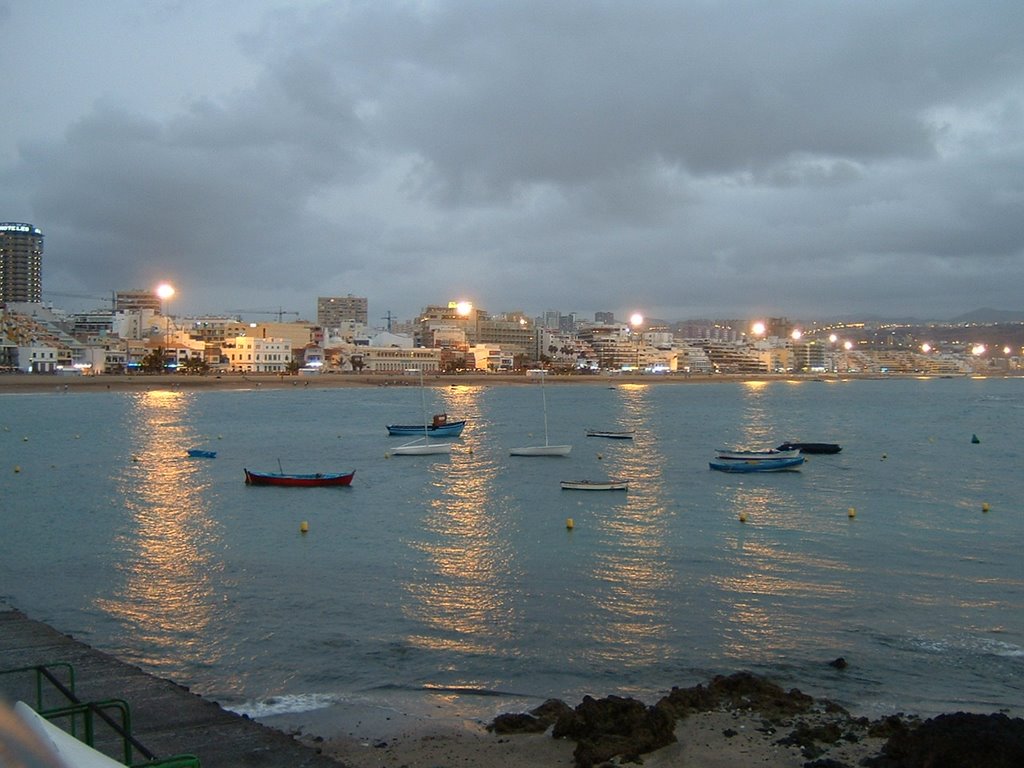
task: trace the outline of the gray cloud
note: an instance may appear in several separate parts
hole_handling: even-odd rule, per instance
[[[1017,309],[1024,262],[1022,146],[1023,21],[1015,3],[823,4],[816,2],[690,4],[563,2],[468,2],[314,4],[285,11],[263,8],[224,35],[238,80],[226,62],[208,91],[193,62],[164,61],[153,93],[149,68],[98,85],[88,108],[45,128],[16,120],[0,130],[0,146],[15,148],[0,169],[0,218],[30,220],[47,232],[47,288],[100,293],[173,279],[180,285],[180,311],[210,311],[259,305],[311,311],[316,295],[349,292],[370,297],[372,313],[410,316],[425,304],[466,296],[489,309],[639,310],[671,319],[702,315],[879,313],[946,317],[982,305]],[[131,28],[180,40],[194,31],[183,8],[161,7],[161,26],[134,17]],[[50,98],[60,98],[65,81],[54,74]],[[185,79],[180,92],[167,85],[176,71]]]

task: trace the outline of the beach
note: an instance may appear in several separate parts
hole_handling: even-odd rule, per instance
[[[569,738],[553,738],[551,727],[542,733],[495,733],[487,727],[491,724],[463,716],[457,697],[438,697],[433,714],[415,714],[395,700],[385,707],[362,704],[336,705],[319,710],[259,718],[262,723],[283,731],[351,768],[398,768],[416,766],[531,768],[541,766],[571,766],[577,763],[574,758],[577,742]],[[767,768],[799,768],[814,760],[831,759],[831,765],[857,766],[866,758],[878,756],[886,742],[878,723],[830,708],[823,702],[810,703],[807,710],[794,715],[762,710],[755,701],[748,707],[725,703],[706,711],[691,712],[676,721],[674,732],[675,742],[640,755],[643,765],[655,768],[732,768],[736,766],[763,766]]]
[[[872,718],[856,716],[831,700],[816,699],[795,688],[785,690],[766,677],[738,671],[689,688],[673,688],[653,705],[625,697],[585,698],[576,708],[552,699],[526,713],[505,713],[484,724],[461,717],[457,700],[447,696],[431,717],[416,716],[398,707],[379,708],[355,707],[329,708],[294,716],[272,718],[265,722],[351,768],[406,768],[410,766],[531,768],[569,766],[575,768],[635,764],[658,768],[732,768],[743,765],[771,768],[932,768],[939,766],[982,768],[1015,768],[1024,763],[1024,720],[1001,713],[984,714],[956,712],[925,719],[900,712]],[[847,662],[839,657],[829,664],[843,670]]]
[[[159,389],[230,390],[412,386],[418,384],[418,378],[407,375],[363,372],[307,375],[255,374],[216,374],[198,375],[176,374],[66,375],[54,374],[0,374],[0,393],[60,391],[92,392],[109,391],[143,391]],[[616,373],[612,374],[550,374],[546,380],[549,384],[612,386],[627,384],[701,384],[752,381],[803,381],[929,378],[917,375],[889,374],[750,374],[655,374]],[[523,374],[474,373],[426,374],[425,383],[430,386],[454,386],[535,385],[538,379]],[[1004,371],[998,376],[1008,376]]]

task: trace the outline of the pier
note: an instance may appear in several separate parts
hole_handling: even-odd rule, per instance
[[[300,743],[289,735],[262,725],[246,717],[232,713],[171,681],[155,677],[108,654],[96,650],[50,627],[0,603],[0,671],[62,662],[70,665],[75,671],[75,695],[84,702],[118,699],[126,701],[131,709],[132,736],[160,759],[186,753],[198,757],[203,768],[337,768],[341,764]],[[9,707],[18,698],[35,706],[35,678],[20,674],[0,676],[0,700]],[[119,757],[105,749],[109,757]]]

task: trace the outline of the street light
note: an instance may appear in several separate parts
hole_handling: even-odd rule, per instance
[[[636,338],[636,368],[639,372],[640,366],[640,346],[641,338],[638,333],[644,322],[644,318],[642,314],[638,313],[633,313],[630,318],[630,323],[632,327],[633,333]]]
[[[167,310],[167,305],[169,301],[175,294],[175,290],[173,286],[165,282],[157,286],[155,293],[162,303],[161,310],[165,317],[165,359],[167,350],[169,346],[169,325],[170,319]]]

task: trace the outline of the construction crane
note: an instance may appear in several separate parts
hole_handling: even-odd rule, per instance
[[[284,315],[294,316],[297,320],[302,314],[294,311],[286,311],[280,308],[276,310],[234,309],[229,311],[233,314],[242,315],[271,315],[277,317],[277,322],[283,322]]]
[[[48,290],[44,290],[42,295],[49,297],[73,298],[78,299],[85,299],[109,304],[111,307],[115,304],[113,292],[109,297],[103,297],[91,295],[72,293],[66,293]]]

